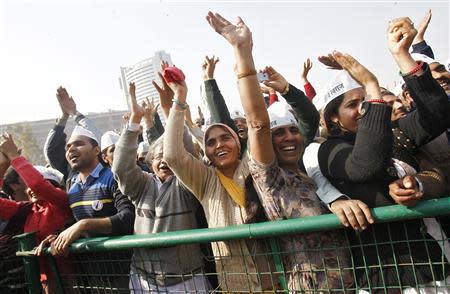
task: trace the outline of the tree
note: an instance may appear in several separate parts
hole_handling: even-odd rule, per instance
[[[36,140],[33,134],[32,129],[29,123],[18,123],[20,124],[9,125],[6,130],[12,135],[17,145],[21,150],[23,156],[27,158],[30,163],[37,165],[45,165],[45,160],[44,155],[42,149],[38,145]]]

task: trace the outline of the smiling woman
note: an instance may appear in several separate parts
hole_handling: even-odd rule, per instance
[[[313,181],[300,171],[298,163],[304,150],[303,135],[299,132],[298,122],[288,105],[277,102],[273,103],[267,110],[260,89],[256,75],[252,52],[253,43],[250,30],[240,17],[236,25],[231,23],[218,14],[209,12],[208,19],[212,27],[231,44],[234,50],[236,59],[236,70],[239,81],[240,98],[245,112],[248,125],[249,151],[251,156],[249,167],[253,180],[253,185],[262,204],[267,218],[273,220],[319,215],[326,212],[315,192],[316,187]],[[282,239],[281,248],[283,252],[288,252],[283,257],[284,265],[288,272],[289,283],[288,288],[292,291],[321,291],[328,288],[345,288],[352,284],[351,274],[347,271],[339,271],[333,270],[337,264],[349,266],[348,254],[335,246],[344,242],[336,233],[328,232],[321,233],[301,234]],[[280,75],[268,66],[264,71],[268,74],[269,81],[275,84],[276,77]],[[283,79],[277,79],[283,81],[283,86],[279,87],[285,95],[294,89]],[[309,100],[305,96],[305,102],[309,103],[300,111],[299,116],[305,116],[306,109],[312,109],[317,113]],[[314,250],[320,247],[320,251]]]
[[[231,128],[223,124],[213,124],[206,130],[204,138],[205,142],[205,153],[207,157],[216,168],[227,177],[232,178],[235,171],[239,163],[239,157],[241,146],[237,135]]]
[[[240,148],[241,148],[237,134],[229,127],[223,124],[214,124],[205,131],[205,153],[211,162],[211,166],[206,166],[201,159],[195,158],[185,150],[183,143],[183,127],[186,104],[187,87],[184,81],[177,82],[167,82],[175,94],[174,102],[170,111],[164,136],[164,159],[177,177],[201,202],[210,228],[221,227],[248,223],[254,220],[255,212],[250,209],[251,200],[246,197],[245,180],[249,176],[248,159],[239,160]],[[263,241],[255,240],[231,240],[224,242],[216,242],[212,243],[220,286],[223,291],[234,292],[260,292],[264,290],[275,290],[277,282],[269,275],[272,262],[271,258],[262,254],[265,245]]]

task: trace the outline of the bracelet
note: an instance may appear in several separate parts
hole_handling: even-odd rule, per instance
[[[419,61],[421,62],[417,62],[416,66],[410,71],[407,73],[403,73],[400,71],[399,70],[399,75],[403,77],[415,74],[416,73],[421,69],[422,69],[423,63],[424,65],[423,61]]]
[[[371,103],[376,103],[387,104],[387,102],[382,99],[370,99],[366,100],[366,102]]]
[[[172,99],[172,103],[173,102],[177,105],[184,110],[187,109],[188,105],[188,104],[180,102],[178,99]]]
[[[240,79],[248,76],[255,75],[256,75],[256,70],[252,69],[254,70],[248,71],[250,72],[241,73],[237,75],[237,79]]]
[[[289,91],[289,83],[287,83],[287,85],[284,91],[284,92],[281,93],[281,95],[286,95]]]

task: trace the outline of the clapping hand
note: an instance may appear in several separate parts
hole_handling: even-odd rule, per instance
[[[330,54],[318,57],[318,61],[325,65],[329,69],[337,70],[341,70],[343,69],[341,65],[336,61],[331,53]]]
[[[56,96],[57,98],[63,114],[74,115],[76,114],[77,110],[76,104],[74,100],[68,93],[66,89],[60,86],[57,90]]]
[[[378,83],[377,78],[366,68],[355,59],[355,58],[348,54],[342,53],[335,50],[331,55],[336,62],[345,70],[359,83],[364,86],[366,86],[371,83]]]
[[[414,39],[412,44],[416,44],[422,42],[424,39],[424,35],[431,20],[432,16],[431,8],[424,17],[419,25],[417,29],[417,34]]]
[[[387,32],[388,42],[388,46],[390,51],[392,55],[396,56],[405,54],[409,54],[409,49],[414,39],[417,34],[417,30],[414,28],[414,24],[408,17],[404,17],[395,19],[389,22],[389,26]]]

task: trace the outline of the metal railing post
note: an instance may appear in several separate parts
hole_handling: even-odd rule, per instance
[[[24,265],[25,275],[26,280],[28,287],[28,293],[33,294],[42,294],[42,287],[40,281],[40,274],[39,263],[36,256],[32,252],[36,244],[35,233],[25,233],[23,234],[17,235],[14,237],[18,242],[18,250],[17,255],[22,257]]]

